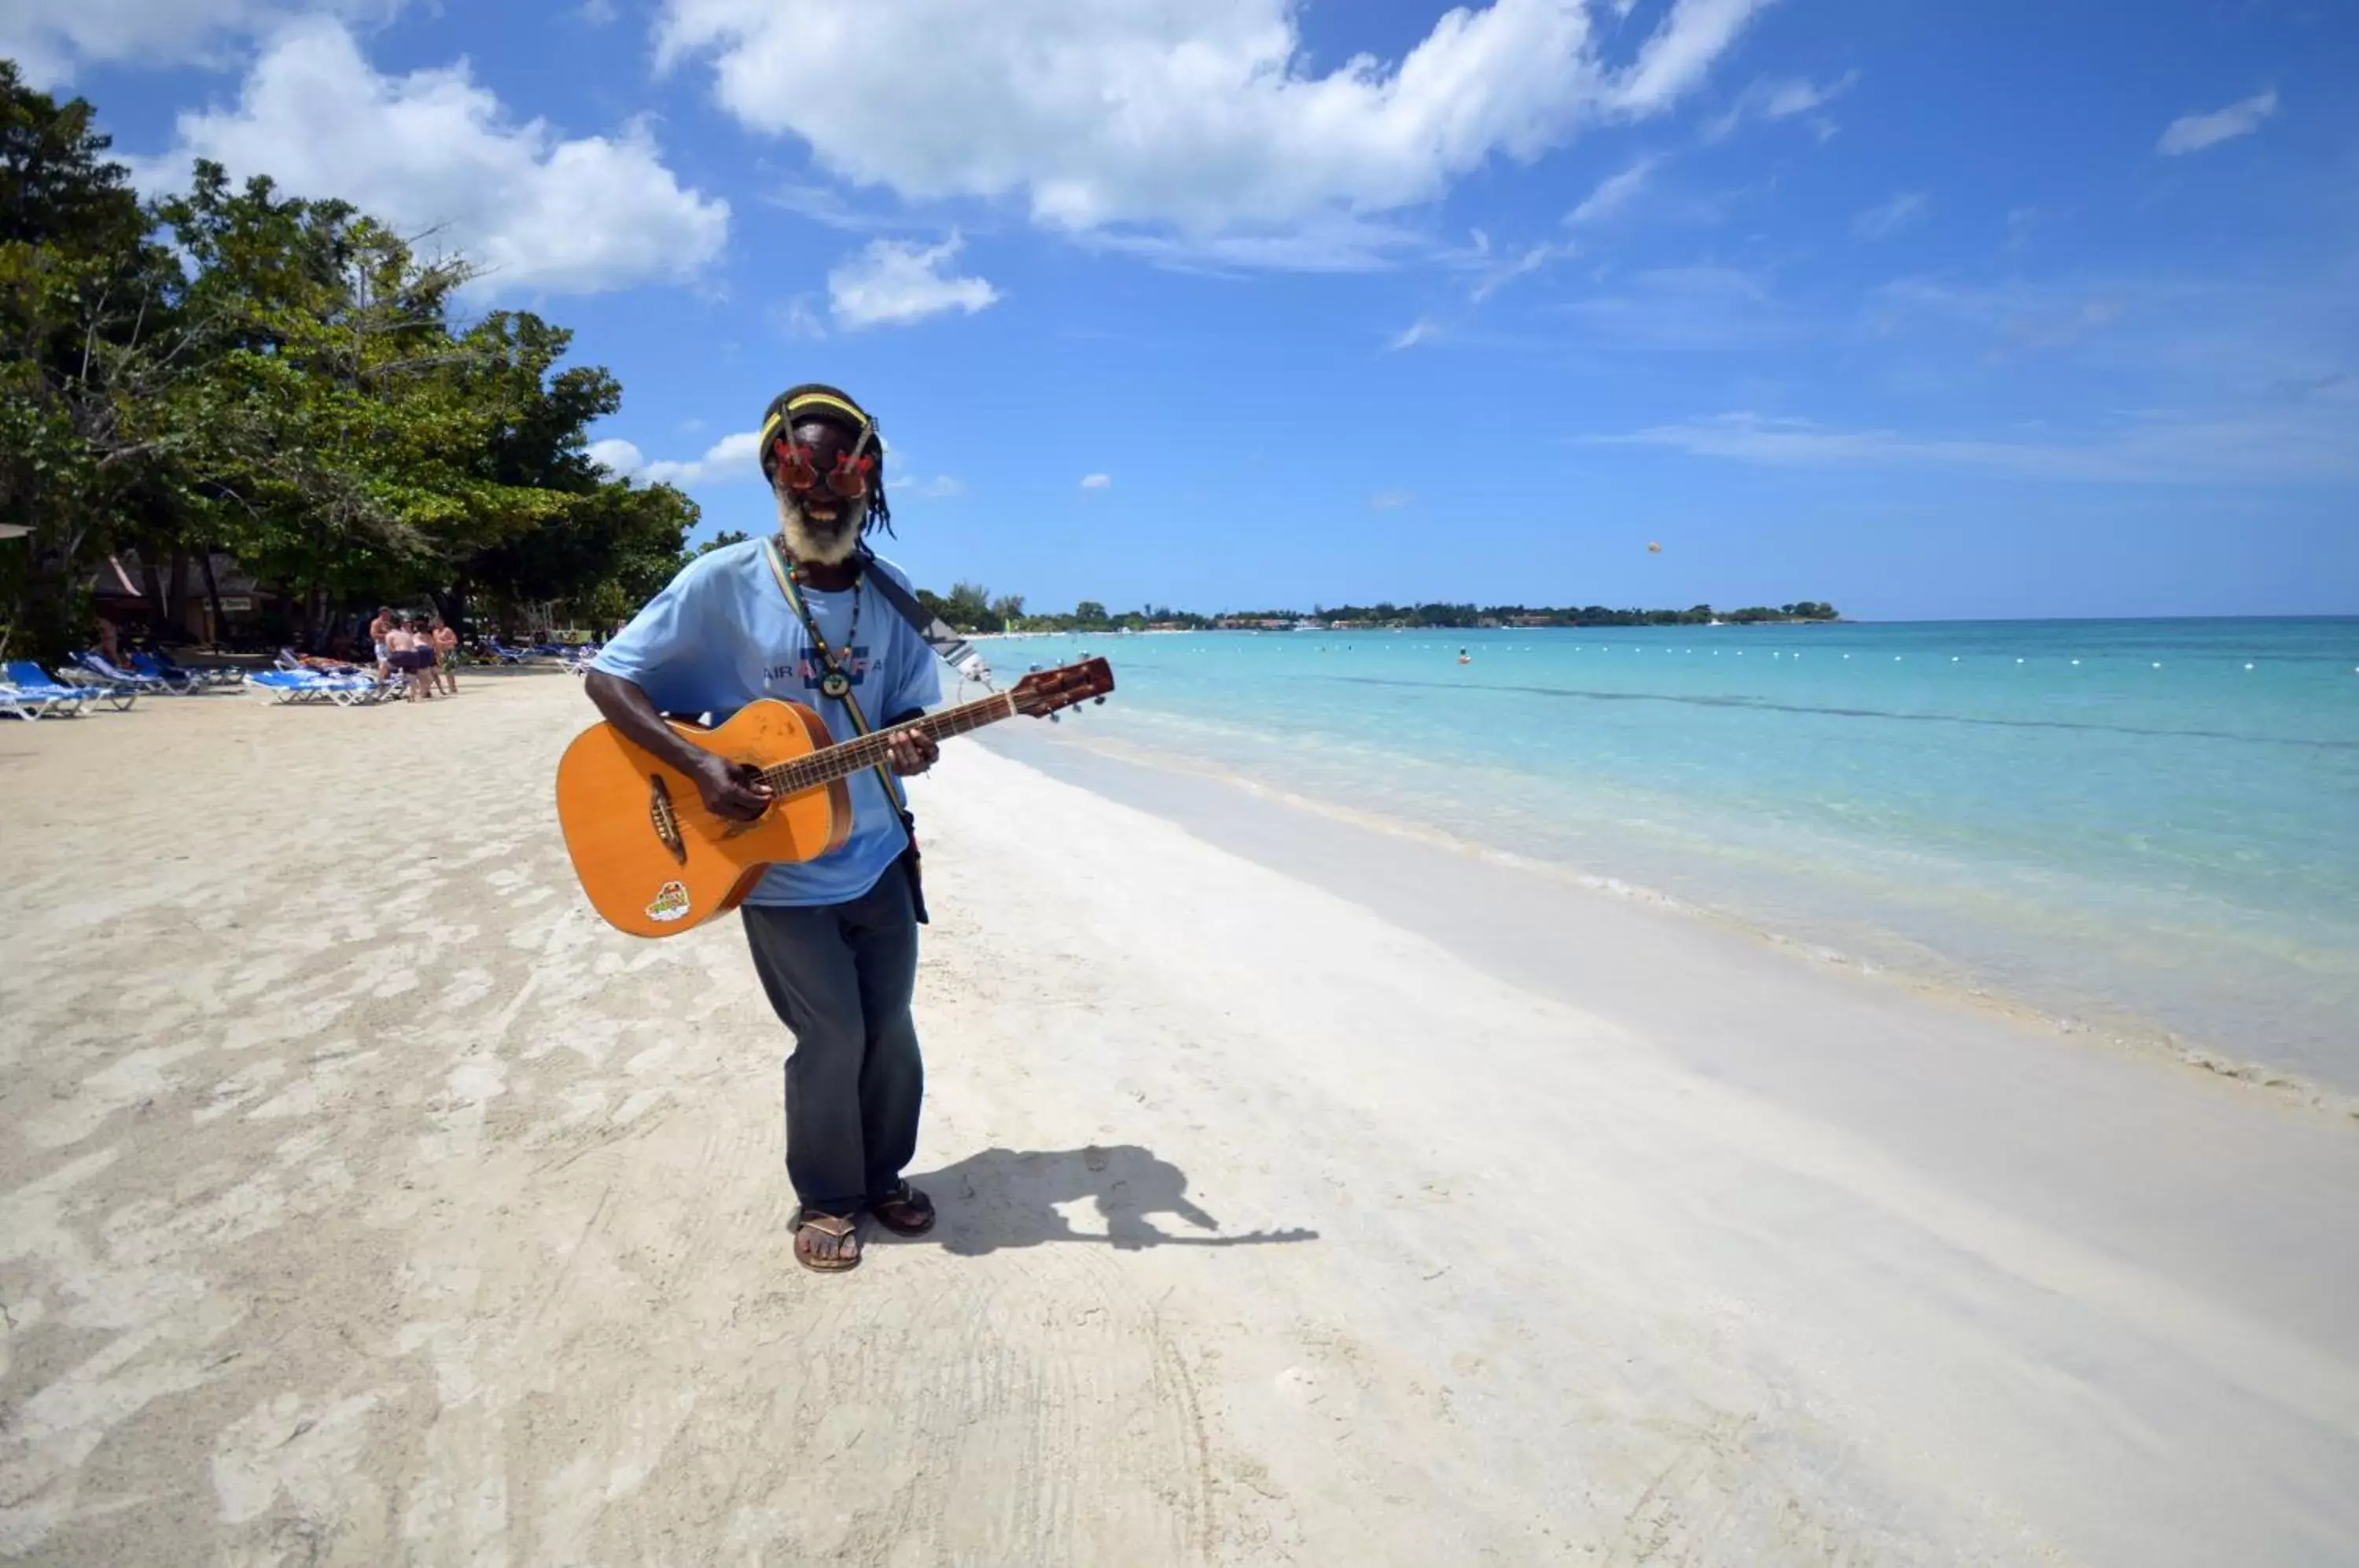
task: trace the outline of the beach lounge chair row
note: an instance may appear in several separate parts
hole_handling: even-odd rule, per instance
[[[564,659],[567,650],[559,644],[543,643],[522,647],[506,644],[495,636],[486,636],[479,640],[479,649],[503,665],[515,665],[553,659]]]
[[[545,641],[524,648],[507,644],[495,636],[487,636],[478,639],[479,651],[504,665],[516,665],[552,659],[568,670],[579,674],[599,649],[597,644],[568,645]]]
[[[168,676],[151,656],[134,656],[134,661],[146,657],[151,668],[144,670],[120,667],[93,650],[84,650],[72,656],[70,665],[60,667],[60,672],[68,681],[92,686],[103,686],[134,693],[166,694],[187,694],[195,691],[201,684],[191,672],[177,670]]]
[[[140,695],[189,695],[236,685],[244,677],[235,670],[198,670],[181,666],[164,654],[146,652],[132,654],[125,668],[92,650],[83,650],[53,672],[33,660],[14,660],[5,665],[5,697],[0,697],[0,712],[19,718],[78,715],[94,702],[121,711],[130,709]]]
[[[84,654],[54,676],[34,660],[8,661],[0,686],[0,714],[23,720],[78,716],[94,702],[120,711],[131,709],[139,696],[158,693],[185,694],[237,684],[279,703],[332,703],[343,707],[381,701],[402,692],[405,677],[383,683],[368,672],[356,670],[331,672],[305,669],[291,654],[281,654],[282,669],[258,672],[191,670],[155,659],[151,667],[125,670],[95,654]],[[135,666],[154,659],[144,655],[135,657]]]
[[[128,674],[154,678],[173,692],[185,694],[212,690],[233,689],[242,684],[245,671],[237,669],[216,669],[184,667],[161,651],[134,653],[131,657]]]

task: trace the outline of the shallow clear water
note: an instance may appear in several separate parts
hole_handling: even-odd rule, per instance
[[[2146,1029],[2347,1088],[2359,1083],[2359,623],[2342,620],[2016,623],[1462,632],[1216,634],[1012,639],[985,646],[1003,674],[1100,651],[1114,659],[1120,694],[1088,717],[1089,732],[1124,746],[1675,896],[1803,942],[2114,1028]]]

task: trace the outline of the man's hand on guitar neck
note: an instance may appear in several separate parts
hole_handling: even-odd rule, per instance
[[[939,746],[933,737],[920,729],[913,727],[888,732],[886,742],[889,765],[896,775],[907,777],[921,774],[930,768],[939,757]]]

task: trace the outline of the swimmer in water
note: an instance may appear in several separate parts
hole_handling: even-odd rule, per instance
[[[1471,664],[1471,655],[1466,648],[1462,648],[1459,651],[1457,662],[1462,666]]]

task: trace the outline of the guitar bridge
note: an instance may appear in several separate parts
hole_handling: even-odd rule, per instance
[[[650,775],[650,816],[657,836],[672,855],[676,863],[685,866],[686,857],[685,844],[677,812],[671,802],[667,784],[661,775]]]

